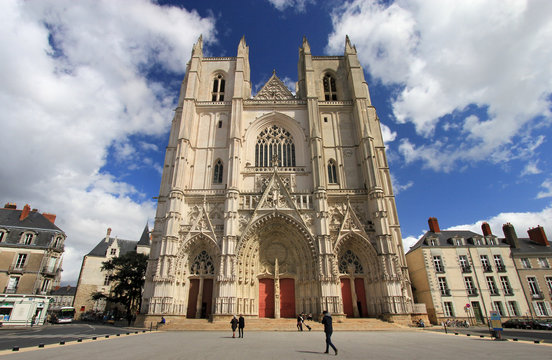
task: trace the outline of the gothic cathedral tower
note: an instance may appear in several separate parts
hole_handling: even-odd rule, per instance
[[[167,147],[141,312],[146,316],[161,316],[220,319],[239,313],[252,317],[293,317],[300,312],[317,314],[326,309],[336,316],[358,317],[407,318],[412,311],[412,297],[396,208],[380,125],[355,49],[347,37],[343,56],[313,56],[306,38],[299,50],[298,79],[295,96],[274,73],[255,96],[251,96],[249,49],[243,37],[239,43],[236,57],[203,57],[201,37],[194,46],[182,85]]]

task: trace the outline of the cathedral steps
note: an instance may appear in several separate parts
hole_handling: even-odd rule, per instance
[[[185,319],[172,319],[165,324],[159,326],[159,330],[167,331],[174,330],[203,331],[229,331],[231,330],[229,321],[217,321],[211,322],[205,319]],[[386,322],[378,319],[370,318],[363,318],[361,319],[346,319],[339,321],[334,321],[333,325],[334,331],[365,331],[388,330],[403,330],[409,328],[402,325]],[[246,331],[297,331],[296,319],[292,319],[246,318]],[[323,324],[313,321],[308,321],[305,323],[312,328],[312,331],[323,331]],[[302,330],[308,331],[305,325]]]

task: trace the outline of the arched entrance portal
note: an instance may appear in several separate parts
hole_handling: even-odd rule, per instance
[[[238,247],[238,290],[237,308],[239,313],[269,318],[294,318],[298,312],[318,312],[316,299],[319,295],[319,287],[315,281],[316,257],[312,240],[306,231],[294,219],[278,213],[272,213],[262,218],[252,225],[243,241]]]
[[[343,310],[347,317],[366,317],[374,315],[374,298],[373,289],[369,288],[372,283],[371,279],[378,276],[377,261],[377,256],[375,251],[371,245],[366,241],[355,236],[348,236],[340,240],[335,248],[338,255],[338,266],[340,277],[342,301],[343,301]],[[373,290],[370,293],[366,290]]]

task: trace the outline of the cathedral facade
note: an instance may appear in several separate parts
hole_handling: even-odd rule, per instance
[[[392,318],[409,316],[412,311],[412,296],[397,213],[379,120],[371,103],[367,84],[354,47],[347,37],[343,56],[313,56],[306,38],[299,49],[298,78],[294,95],[274,73],[255,96],[251,95],[249,49],[243,37],[239,43],[236,57],[203,57],[201,37],[194,46],[182,85],[167,147],[141,311],[143,315],[220,319],[239,313],[249,317],[272,318],[294,317],[299,312],[318,314],[327,309],[335,316]]]

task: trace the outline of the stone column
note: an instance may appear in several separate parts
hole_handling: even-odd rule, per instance
[[[200,317],[201,319],[202,301],[203,290],[204,282],[205,272],[204,268],[205,266],[204,262],[201,262],[199,272],[199,288],[197,300],[196,305],[196,313],[195,318],[199,319]]]
[[[348,269],[348,275],[350,282],[351,297],[352,301],[353,309],[353,315],[356,319],[360,317],[360,315],[357,302],[358,300],[356,292],[354,273],[355,271],[354,266],[353,264],[349,264]]]
[[[275,261],[274,272],[274,308],[275,306],[274,313],[274,317],[277,319],[281,318],[280,317],[280,294],[279,273],[279,269],[278,260],[276,257]]]

